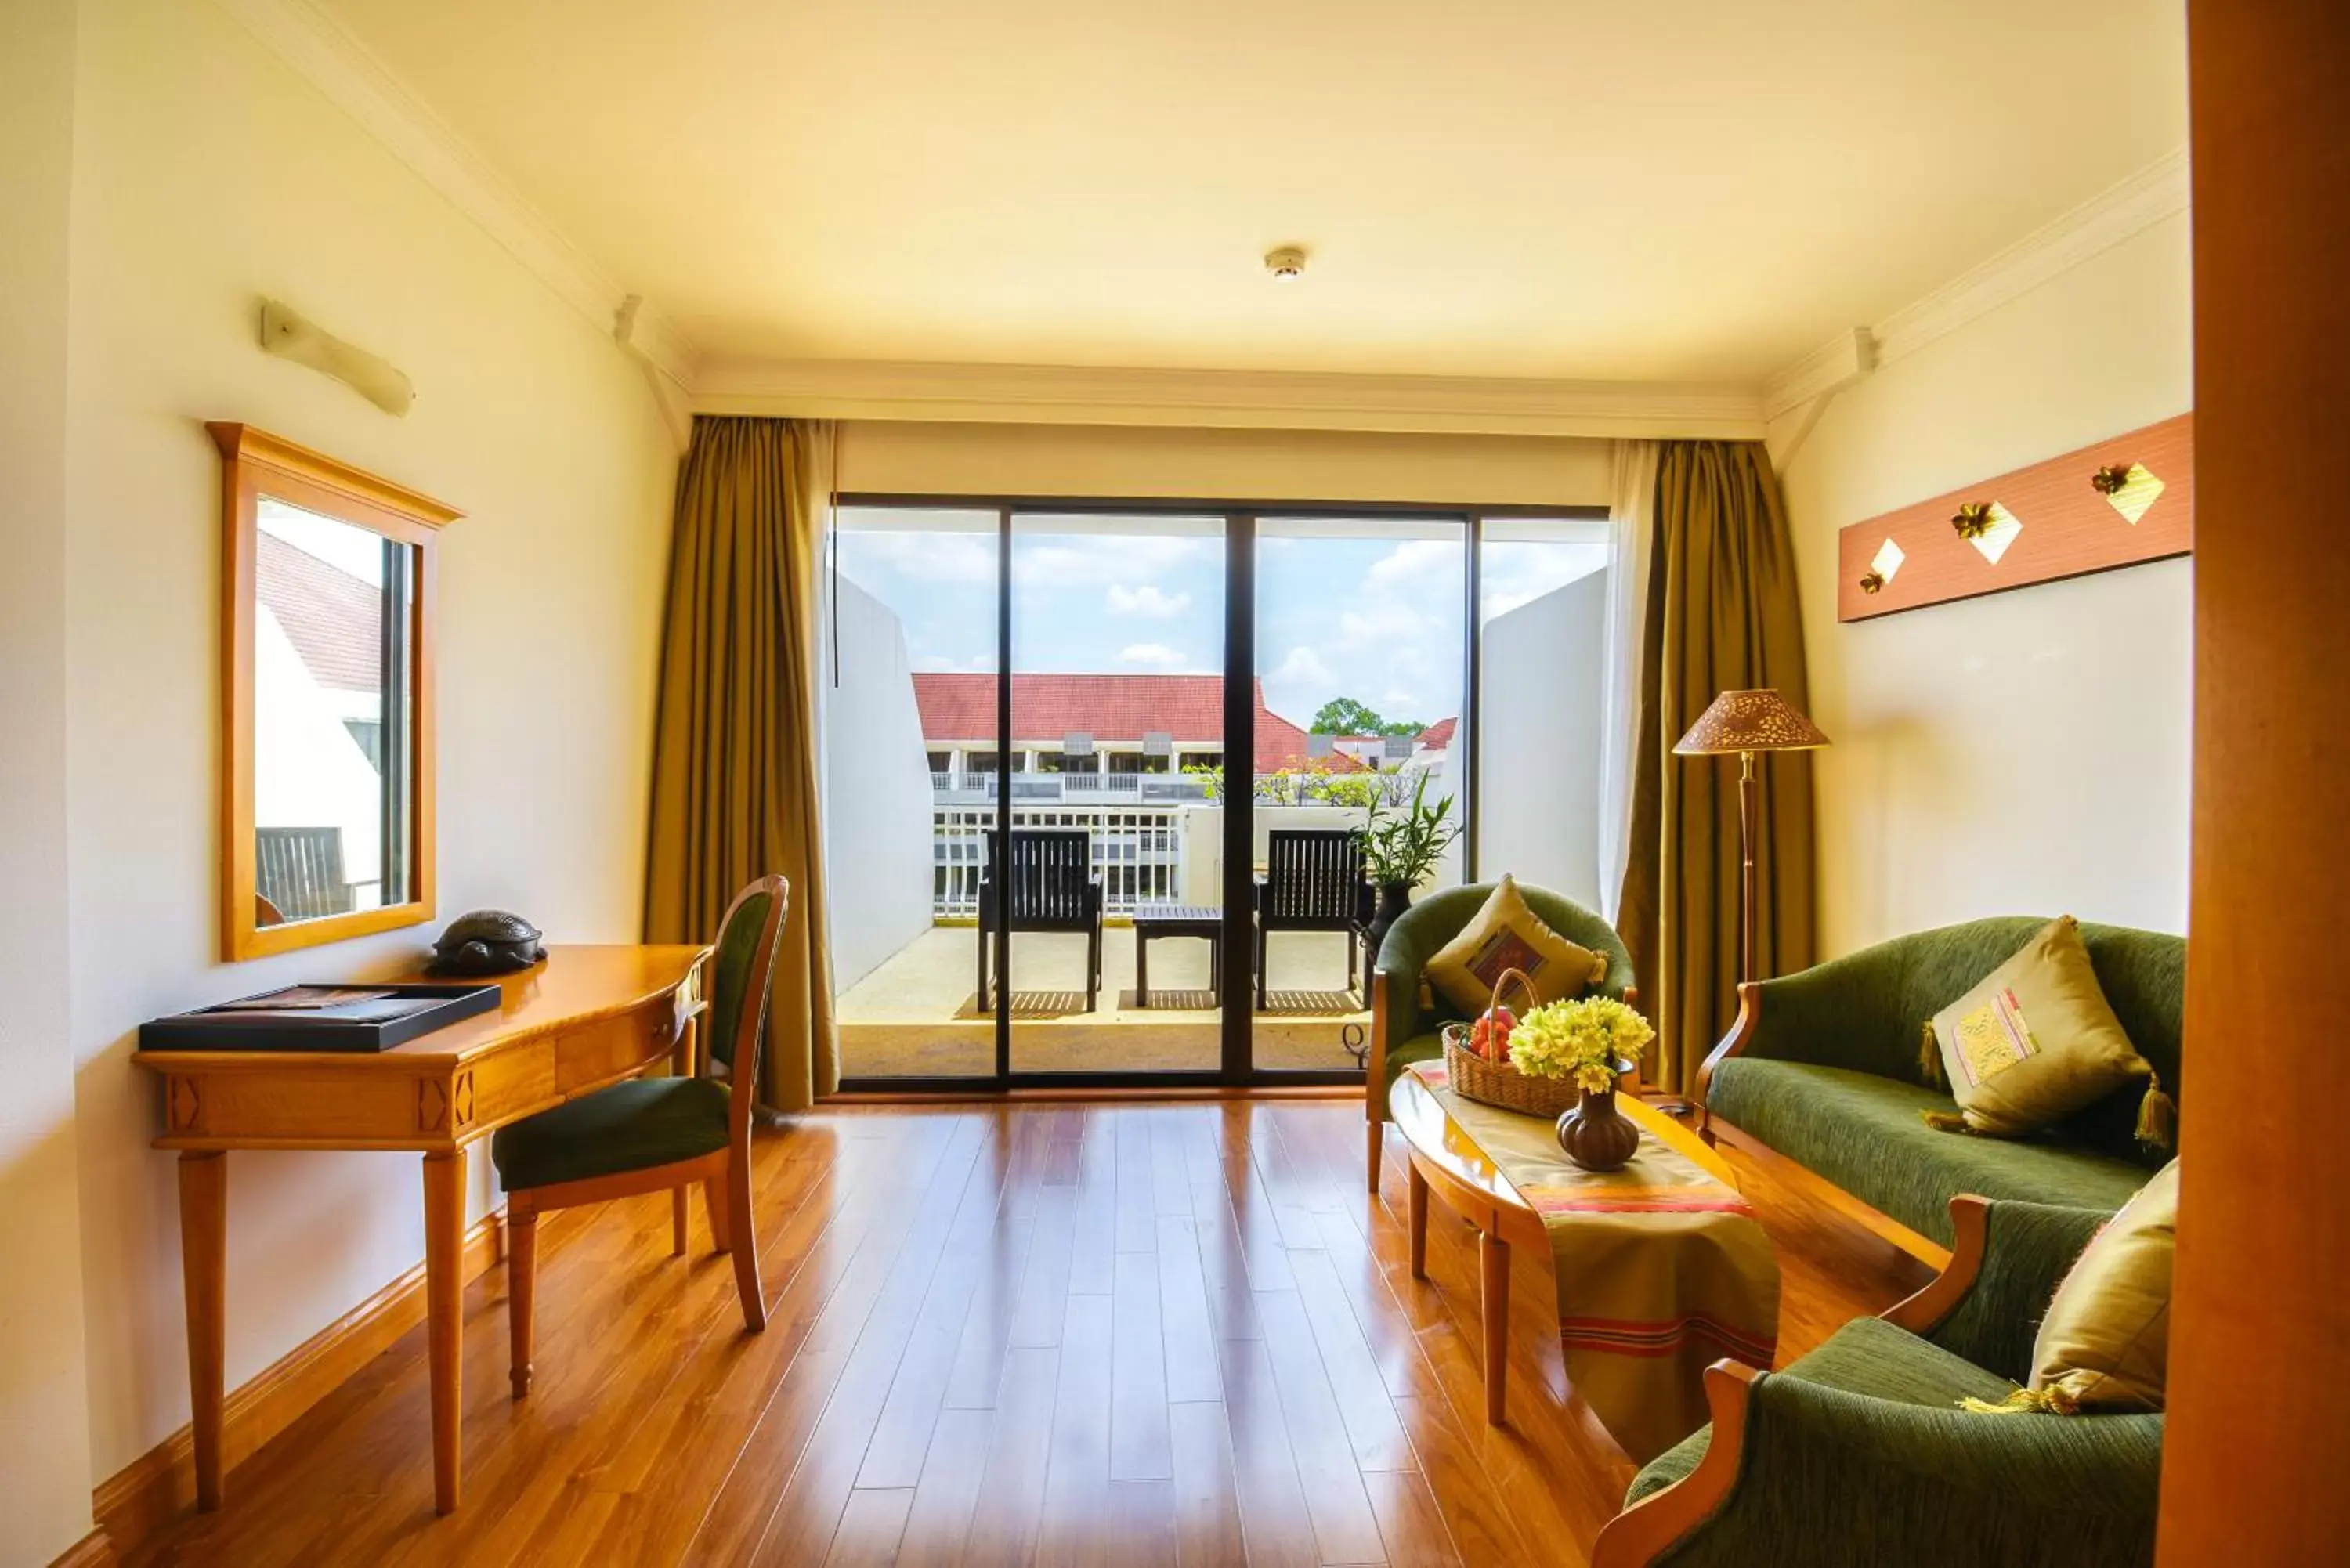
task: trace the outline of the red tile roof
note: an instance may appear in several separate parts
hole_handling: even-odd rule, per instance
[[[1447,718],[1427,727],[1418,737],[1418,745],[1431,750],[1443,750],[1450,746],[1457,729],[1457,717]]]
[[[1087,674],[1015,674],[1012,679],[1014,741],[1024,745],[1055,744],[1069,732],[1089,732],[1099,742],[1133,742],[1152,732],[1167,732],[1179,743],[1214,744],[1223,733],[1222,679],[1211,675]],[[992,740],[997,711],[996,677],[992,674],[916,672],[912,677],[925,739],[936,743]],[[1334,772],[1355,772],[1360,765],[1341,753],[1312,760],[1305,731],[1266,708],[1261,680],[1253,682],[1256,773],[1268,773],[1285,767],[1320,766]]]
[[[324,687],[371,693],[380,689],[382,596],[375,587],[264,529],[257,531],[256,592],[261,602],[267,607],[315,680]]]

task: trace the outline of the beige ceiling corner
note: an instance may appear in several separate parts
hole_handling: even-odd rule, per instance
[[[629,292],[572,243],[339,24],[307,0],[217,0],[228,13],[460,210],[480,225],[555,292],[681,391],[692,386],[699,353],[694,344],[648,302],[638,302],[625,327],[620,317]]]

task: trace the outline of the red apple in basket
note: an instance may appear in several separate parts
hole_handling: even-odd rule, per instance
[[[1471,1050],[1487,1061],[1500,1062],[1507,1059],[1509,1036],[1517,1023],[1514,1015],[1508,1007],[1495,1006],[1481,1016],[1471,1027],[1470,1039]]]

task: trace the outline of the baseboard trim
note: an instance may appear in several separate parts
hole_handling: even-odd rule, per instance
[[[225,1475],[426,1317],[425,1267],[421,1262],[226,1397],[224,1412],[223,1459]],[[195,1492],[192,1428],[185,1426],[93,1490],[92,1504],[99,1529],[59,1564],[111,1563],[117,1552],[130,1552],[193,1505]],[[503,1210],[487,1214],[467,1231],[463,1251],[463,1278],[469,1284],[503,1257]],[[109,1542],[102,1557],[79,1556],[94,1540]]]
[[[53,1561],[49,1568],[111,1568],[118,1563],[118,1555],[108,1532],[102,1527],[94,1530]]]

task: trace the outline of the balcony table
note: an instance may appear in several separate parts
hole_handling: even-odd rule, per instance
[[[1220,993],[1222,911],[1215,907],[1154,902],[1139,905],[1131,918],[1136,940],[1137,1008],[1145,1009],[1151,1007],[1148,966],[1149,943],[1154,940],[1170,937],[1207,939],[1211,951],[1210,989]]]

